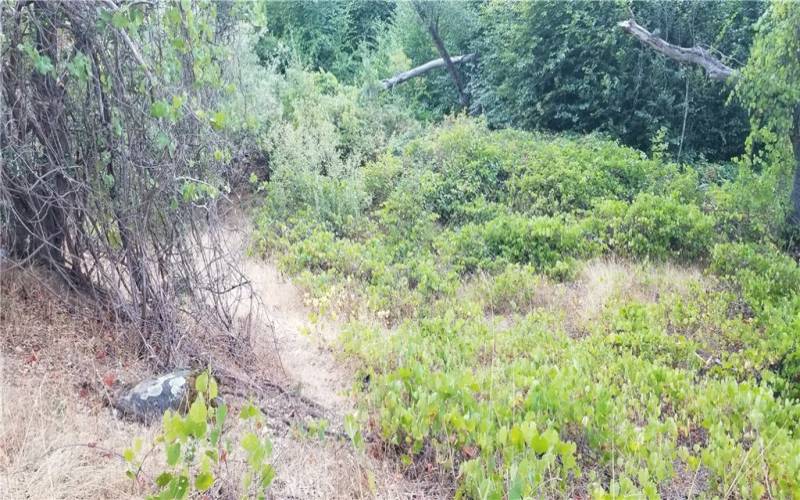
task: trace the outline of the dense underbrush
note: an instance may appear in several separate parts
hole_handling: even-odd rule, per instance
[[[277,175],[260,185],[265,201],[257,215],[259,250],[276,255],[282,267],[304,284],[323,313],[348,314],[351,320],[342,340],[347,351],[360,360],[366,385],[360,388],[371,419],[366,424],[407,461],[428,460],[456,478],[461,496],[472,498],[595,495],[599,497],[681,495],[800,498],[800,358],[798,354],[800,268],[777,249],[770,217],[778,210],[765,196],[740,206],[749,170],[744,161],[737,168],[743,173],[731,182],[714,173],[730,167],[676,165],[598,137],[556,137],[510,130],[490,131],[479,120],[456,118],[432,130],[402,134],[379,127],[387,153],[371,157],[334,147],[346,169]],[[616,293],[603,303],[599,313],[573,329],[571,303],[544,308],[541,291],[553,286],[575,287],[581,270],[590,259],[623,259],[647,266],[665,262],[704,269],[704,275],[680,292],[665,290],[650,301]],[[359,135],[377,126],[363,121]]]

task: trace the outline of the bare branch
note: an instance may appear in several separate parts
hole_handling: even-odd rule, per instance
[[[689,47],[683,47],[672,44],[653,34],[633,20],[629,19],[618,23],[619,27],[656,51],[680,63],[697,65],[704,69],[711,80],[724,81],[734,78],[738,75],[738,71],[726,65],[707,50],[699,46]]]

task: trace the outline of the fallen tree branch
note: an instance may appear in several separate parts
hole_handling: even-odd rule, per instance
[[[725,81],[737,76],[738,71],[726,65],[707,50],[700,46],[688,47],[683,47],[672,44],[653,34],[634,20],[630,19],[618,23],[619,27],[656,51],[676,61],[686,64],[694,64],[703,68],[711,80]]]
[[[424,74],[436,69],[446,67],[446,62],[442,57],[428,62],[424,64],[393,76],[387,79],[381,80],[384,90],[388,90],[399,84],[403,83],[408,80]],[[469,54],[451,57],[452,64],[461,64],[471,61],[476,58],[476,53]]]

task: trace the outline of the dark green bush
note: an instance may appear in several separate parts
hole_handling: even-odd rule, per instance
[[[483,224],[468,224],[454,234],[456,264],[465,271],[501,268],[507,263],[530,264],[557,277],[565,277],[570,273],[575,258],[586,254],[588,250],[580,225],[564,219],[545,217],[530,218],[516,214],[500,216]]]
[[[674,180],[680,177],[675,167],[647,157],[640,152],[599,137],[573,138],[543,135],[512,130],[490,131],[482,121],[457,117],[432,133],[411,142],[402,154],[409,169],[430,171],[436,174],[426,196],[427,205],[439,215],[441,222],[455,224],[475,221],[469,217],[476,205],[500,203],[517,212],[535,215],[551,215],[564,212],[571,213],[589,210],[597,199],[607,198],[631,201],[642,191],[662,191],[681,188],[681,192],[691,193],[691,181],[697,178],[689,176],[681,186]]]
[[[638,196],[628,209],[621,224],[617,241],[622,244],[624,252],[633,256],[662,260],[671,257],[685,261],[691,261],[704,256],[708,253],[714,238],[713,220],[704,214],[695,206],[686,204],[671,198],[644,193]]]
[[[384,23],[391,18],[395,9],[394,3],[386,0],[328,0],[324,2],[306,1],[269,0],[263,3],[268,27],[254,47],[262,62],[276,66],[280,69],[286,68],[293,53],[314,70],[321,69],[334,73],[340,78],[349,81],[358,73],[360,50],[363,45],[371,46],[375,43]]]
[[[403,156],[414,170],[434,172],[435,177],[430,177],[430,186],[426,194],[426,204],[438,214],[442,222],[461,222],[469,204],[479,201],[496,202],[504,198],[506,180],[519,157],[520,146],[525,139],[529,140],[528,134],[502,132],[498,133],[490,132],[482,121],[458,118],[435,130],[431,133],[412,142],[406,147]]]
[[[797,353],[800,348],[798,333],[800,325],[800,266],[791,258],[772,247],[754,244],[727,243],[718,245],[714,248],[710,269],[738,289],[746,303],[754,310],[756,322],[764,333],[758,344],[749,347],[746,358],[738,363],[773,370],[775,376],[770,382],[775,391],[789,398],[800,399],[800,358]]]
[[[671,259],[689,262],[707,255],[714,240],[713,219],[702,213],[697,206],[683,203],[673,198],[646,193],[642,193],[630,204],[615,200],[603,200],[597,203],[591,215],[581,222],[586,237],[605,251],[611,251],[625,256],[663,260]]]
[[[789,208],[790,173],[781,168],[770,168],[760,174],[754,171],[755,165],[745,162],[739,165],[738,174],[735,180],[716,186],[712,186],[708,193],[708,202],[716,220],[717,231],[731,241],[764,243],[769,242],[780,242],[786,229],[786,220]]]

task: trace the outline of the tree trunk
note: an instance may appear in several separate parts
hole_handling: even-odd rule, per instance
[[[7,99],[11,103],[18,141],[23,138],[32,130],[41,147],[41,153],[29,153],[19,157],[19,164],[4,165],[2,179],[10,196],[12,212],[10,216],[11,252],[15,257],[37,261],[62,271],[66,266],[65,249],[68,215],[66,207],[71,206],[72,190],[65,176],[65,172],[73,162],[72,148],[67,133],[67,122],[64,104],[64,89],[51,74],[31,73],[32,89],[25,88],[17,83],[22,66],[17,54],[12,50],[3,76]],[[31,8],[41,12],[45,21],[35,26],[35,40],[38,52],[54,61],[58,61],[58,34],[54,25],[46,21],[49,15],[57,15],[58,4],[32,3]],[[47,99],[35,99],[29,109],[24,109],[22,96],[31,90]],[[18,36],[20,27],[17,23],[12,36]]]
[[[653,34],[633,20],[629,19],[618,23],[619,27],[658,52],[676,61],[686,64],[694,64],[703,68],[710,79],[720,81],[726,81],[737,75],[737,71],[726,65],[702,47],[698,46],[692,47],[683,47],[672,44]]]
[[[448,71],[450,74],[456,88],[459,97],[459,101],[462,107],[467,107],[469,104],[469,99],[465,92],[465,88],[458,69],[451,58],[438,32],[437,26],[433,23],[429,21],[428,26],[428,30],[441,57],[443,59]]]
[[[436,11],[436,4],[431,2],[424,2],[413,0],[412,4],[420,19],[427,29],[432,38],[437,50],[447,69],[452,79],[458,95],[461,106],[467,107],[469,103],[469,99],[465,91],[465,87],[462,81],[461,76],[454,62],[451,58],[438,31],[438,21],[439,15]]]
[[[792,208],[789,219],[790,224],[795,227],[800,227],[800,104],[795,108],[793,128],[791,140],[793,150],[794,162],[794,167],[793,186],[790,198],[791,198]]]

